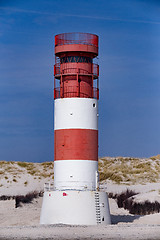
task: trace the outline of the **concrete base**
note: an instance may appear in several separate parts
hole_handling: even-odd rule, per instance
[[[107,194],[105,192],[91,191],[78,191],[68,190],[66,191],[50,191],[44,192],[42,207],[41,211],[40,224],[59,224],[82,225],[93,225],[102,224],[104,225],[111,224],[109,207]]]

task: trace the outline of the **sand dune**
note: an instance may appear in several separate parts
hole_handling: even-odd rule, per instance
[[[42,226],[39,223],[42,200],[42,197],[34,199],[31,204],[22,204],[22,207],[15,208],[15,200],[0,201],[0,239],[160,239],[160,213],[157,213],[143,216],[130,214],[129,211],[118,207],[115,199],[109,199],[112,225],[108,226],[66,226],[62,225]],[[31,191],[42,191],[44,182],[52,181],[53,164],[48,163],[46,164],[30,164],[29,166],[21,164],[2,162],[0,170],[1,185],[0,190],[0,196],[5,195],[10,195],[25,194]],[[159,179],[155,182],[147,182],[133,184],[125,183],[118,184],[111,180],[108,179],[101,182],[100,186],[101,190],[114,193],[120,193],[127,189],[134,190],[140,194],[134,196],[134,200],[138,202],[142,202],[146,200],[152,202],[156,201],[160,202],[160,184]]]

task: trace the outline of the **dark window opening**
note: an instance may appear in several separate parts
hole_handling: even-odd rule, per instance
[[[80,56],[67,56],[69,57],[64,57],[60,58],[60,62],[61,64],[64,63],[76,62],[85,63],[92,63],[92,58],[88,57]]]

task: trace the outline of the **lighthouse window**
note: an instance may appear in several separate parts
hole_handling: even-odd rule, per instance
[[[97,104],[93,103],[93,107],[96,107],[96,105]]]
[[[80,56],[67,56],[69,57],[64,57],[60,58],[61,65],[63,63],[77,62],[84,63],[84,62],[87,63],[92,63],[92,58],[88,57]]]

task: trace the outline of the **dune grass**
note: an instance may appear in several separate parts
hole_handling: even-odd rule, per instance
[[[16,182],[15,180],[16,175],[19,177],[24,174],[27,174],[34,177],[34,179],[39,177],[41,179],[45,178],[49,178],[53,176],[53,169],[54,163],[52,162],[35,163],[29,162],[22,162],[4,161],[0,161],[0,179],[6,179],[7,181],[8,177],[7,174],[11,174],[13,176],[14,180],[11,181]]]
[[[138,183],[143,184],[146,182],[156,182],[160,180],[160,155],[146,159],[127,157],[105,157],[99,159],[99,165],[100,181],[108,180],[112,180],[114,182],[118,184],[124,183],[128,185]],[[0,161],[0,179],[8,179],[10,173],[13,177],[13,178],[17,180],[17,177],[21,177],[22,174],[27,174],[35,179],[40,180],[46,178],[53,178],[54,174],[53,170],[54,162],[33,163],[29,162],[14,162]]]
[[[119,157],[115,158],[111,158],[108,157],[99,159],[99,165],[100,181],[102,181],[108,179],[113,181],[118,184],[123,183],[127,183],[134,184],[139,183],[143,184],[145,182],[155,182],[159,180],[160,180],[160,161],[156,159],[155,160],[149,159],[128,158]]]
[[[155,202],[151,202],[147,200],[143,202],[139,203],[134,201],[134,198],[131,197],[134,196],[138,194],[137,192],[127,189],[127,190],[119,194],[115,194],[111,193],[108,194],[108,197],[111,198],[115,199],[119,208],[123,208],[129,211],[130,214],[142,215],[146,215],[155,213],[159,213],[160,211],[160,203],[156,201]]]

